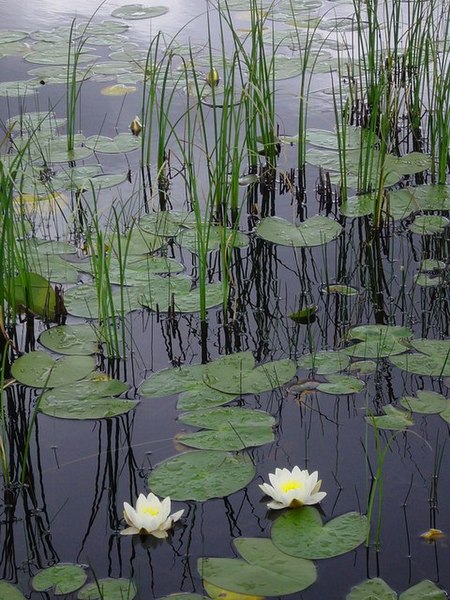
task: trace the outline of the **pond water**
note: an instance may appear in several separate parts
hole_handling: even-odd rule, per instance
[[[448,3],[300,0],[274,2],[184,3],[174,0],[124,8],[118,0],[40,3],[0,1],[2,15],[0,100],[2,225],[2,377],[0,458],[3,473],[0,528],[0,599],[61,597],[35,576],[53,565],[79,565],[74,574],[59,572],[69,598],[140,599],[179,594],[231,599],[271,596],[309,600],[361,598],[392,598],[421,583],[404,598],[443,598],[450,586],[448,537],[450,518],[445,496],[449,482],[450,363],[448,273],[450,189],[448,185]],[[259,486],[277,469],[296,467],[318,472],[326,495],[317,507],[270,510]],[[151,491],[172,498],[172,512],[185,510],[165,540],[151,535],[124,536],[123,504]],[[65,309],[55,316],[55,285],[61,287]],[[352,512],[343,525],[332,520]]]

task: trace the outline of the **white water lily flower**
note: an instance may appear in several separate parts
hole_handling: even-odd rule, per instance
[[[164,538],[168,536],[167,532],[182,515],[185,510],[181,510],[170,515],[171,505],[170,497],[166,497],[161,501],[153,493],[149,493],[146,498],[144,494],[140,494],[136,503],[136,509],[126,502],[124,502],[124,518],[129,527],[119,532],[123,535],[144,534],[152,535],[157,538]]]
[[[269,479],[272,485],[264,483],[259,485],[260,489],[268,496],[274,499],[267,504],[268,508],[275,509],[282,509],[288,507],[299,507],[305,505],[312,505],[318,503],[326,496],[326,492],[320,492],[321,480],[318,480],[318,471],[309,474],[308,470],[302,470],[296,465],[291,472],[286,468],[280,469],[276,467],[275,474],[269,473]]]

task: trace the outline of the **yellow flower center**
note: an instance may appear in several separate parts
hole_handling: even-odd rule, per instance
[[[303,483],[296,480],[289,480],[281,484],[281,489],[283,493],[286,493],[292,490],[301,489],[305,486],[304,485]]]
[[[155,507],[146,506],[142,511],[143,513],[148,514],[152,516],[156,516],[158,515],[160,511],[159,508]]]

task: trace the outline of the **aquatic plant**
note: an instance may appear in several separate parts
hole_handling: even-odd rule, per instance
[[[153,493],[149,493],[146,498],[143,494],[139,495],[135,508],[126,502],[124,502],[124,518],[129,527],[120,531],[121,535],[147,534],[159,538],[166,538],[168,535],[167,531],[172,528],[174,523],[179,520],[184,512],[182,509],[170,515],[171,505],[170,497],[166,497],[161,501]]]
[[[276,510],[288,507],[296,507],[315,504],[319,502],[326,496],[326,492],[320,492],[322,480],[318,480],[318,472],[316,471],[310,474],[308,470],[301,470],[297,465],[291,471],[285,468],[283,469],[276,468],[275,473],[269,473],[269,479],[272,485],[264,483],[259,485],[264,494],[274,499],[267,504],[268,508]]]

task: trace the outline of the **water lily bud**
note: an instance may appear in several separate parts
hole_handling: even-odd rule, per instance
[[[219,83],[220,78],[219,75],[218,71],[213,67],[208,73],[206,76],[206,83],[211,87],[216,87]]]
[[[138,116],[135,116],[130,125],[130,129],[133,135],[138,136],[142,130],[142,125],[140,120]]]

